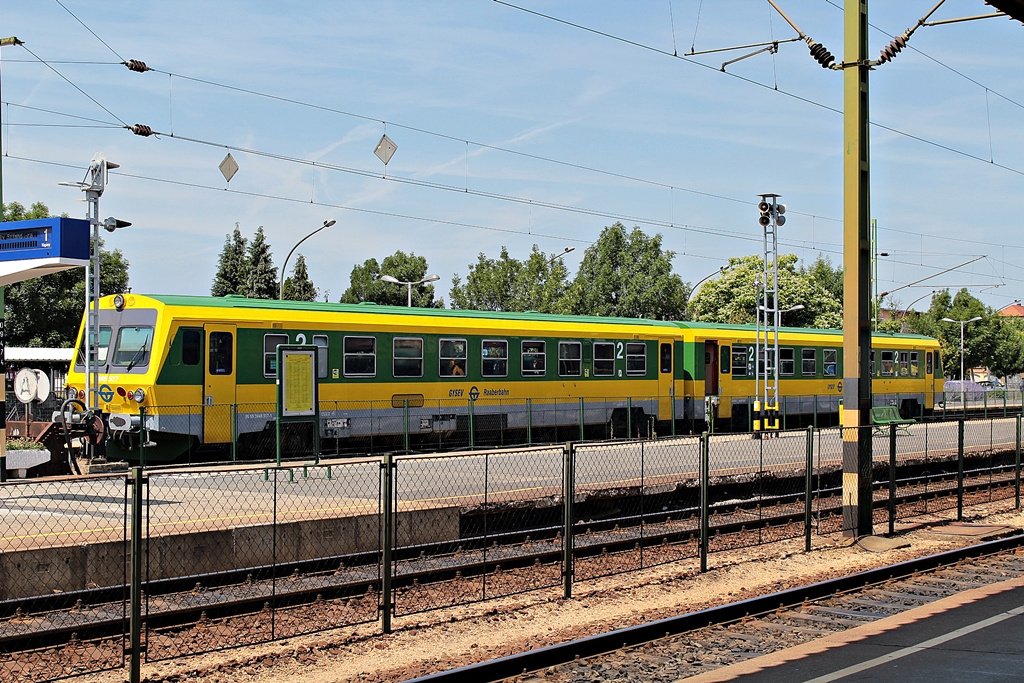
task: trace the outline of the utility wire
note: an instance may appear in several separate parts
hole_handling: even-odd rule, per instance
[[[109,109],[94,98],[48,63],[33,52],[23,44],[20,47],[25,50],[66,82],[91,101],[102,109],[111,116],[119,121],[123,126],[128,127],[127,124]]]
[[[122,57],[107,43],[78,17],[65,5],[59,0],[54,1],[59,5],[79,23],[91,34],[105,46],[122,62],[124,61]]]

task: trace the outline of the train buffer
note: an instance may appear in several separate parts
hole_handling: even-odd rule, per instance
[[[917,423],[914,419],[906,418],[901,417],[896,406],[877,406],[871,408],[871,421],[877,433],[887,433],[889,425],[895,424],[898,430],[907,435],[910,435],[906,425]]]

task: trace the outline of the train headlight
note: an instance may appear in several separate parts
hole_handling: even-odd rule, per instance
[[[141,388],[137,388],[132,395],[133,400],[138,403],[142,403],[145,399],[145,391]]]
[[[119,293],[114,296],[113,303],[117,311],[121,311],[124,307],[125,303],[125,299],[123,295]]]

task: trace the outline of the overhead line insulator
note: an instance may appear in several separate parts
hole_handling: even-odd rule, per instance
[[[832,68],[835,62],[834,56],[821,44],[808,39],[808,43],[811,56],[824,68],[828,69]]]
[[[910,35],[906,33],[893,39],[889,45],[882,49],[878,60],[878,64],[883,64],[893,59],[906,45]]]
[[[154,132],[151,127],[143,124],[136,124],[128,128],[135,134],[139,136],[146,137],[152,136]]]
[[[131,71],[142,73],[151,70],[146,64],[146,63],[140,60],[132,59],[121,63],[124,65]]]

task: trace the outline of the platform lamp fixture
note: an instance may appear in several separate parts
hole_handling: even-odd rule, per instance
[[[387,282],[395,284],[406,285],[408,289],[407,306],[412,307],[412,286],[436,281],[440,279],[440,275],[434,274],[428,275],[422,279],[410,282],[402,281],[390,275],[385,274],[380,277],[381,281]]]
[[[288,261],[300,244],[319,232],[336,224],[336,219],[329,219],[324,221],[323,225],[309,233],[297,242],[291,249],[286,256],[282,265],[281,272],[281,279],[279,285],[279,300],[283,300],[283,288],[286,275],[286,268]]]
[[[982,320],[982,316],[976,316],[967,320],[956,320],[946,317],[942,318],[941,321],[958,324],[960,325],[960,352],[961,362],[960,366],[961,404],[966,409],[965,374],[965,355],[964,330],[966,324]]]

